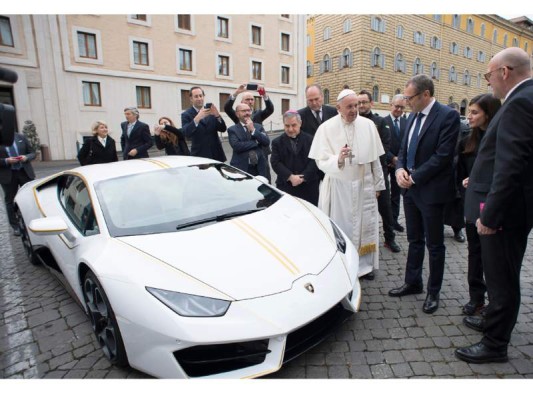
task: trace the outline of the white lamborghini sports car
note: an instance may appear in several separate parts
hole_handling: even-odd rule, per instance
[[[326,215],[309,203],[286,194],[256,178],[225,164],[202,158],[170,156],[80,167],[28,183],[19,190],[15,203],[25,250],[32,264],[42,263],[61,279],[86,311],[105,354],[115,365],[127,365],[156,377],[169,378],[239,378],[256,377],[277,371],[283,364],[319,343],[341,323],[360,308],[361,293],[358,278],[358,253],[349,240]]]

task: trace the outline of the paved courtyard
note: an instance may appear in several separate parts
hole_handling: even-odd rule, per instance
[[[387,292],[403,282],[407,245],[405,232],[396,236],[403,252],[396,254],[380,247],[380,268],[374,281],[362,281],[363,300],[360,312],[351,318],[332,336],[320,345],[286,365],[279,371],[267,378],[330,378],[353,379],[380,378],[533,378],[533,237],[530,237],[522,271],[522,304],[518,321],[512,336],[508,363],[479,365],[469,364],[456,360],[453,353],[455,348],[477,342],[482,335],[462,325],[461,305],[467,301],[468,293],[466,279],[467,247],[453,240],[451,228],[445,230],[447,251],[446,268],[441,296],[441,306],[434,315],[425,315],[421,309],[425,294],[396,298],[387,297]],[[92,332],[88,318],[55,277],[42,267],[34,267],[27,261],[19,238],[10,235],[3,200],[0,207],[0,378],[150,378],[139,371],[114,367],[105,358]],[[75,162],[35,162],[34,166],[39,177],[77,165]]]

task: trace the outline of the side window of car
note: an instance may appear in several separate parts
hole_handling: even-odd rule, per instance
[[[65,212],[71,221],[84,236],[94,235],[99,233],[99,229],[97,224],[88,190],[82,179],[77,176],[71,175],[65,175],[58,181],[58,194],[59,200]]]

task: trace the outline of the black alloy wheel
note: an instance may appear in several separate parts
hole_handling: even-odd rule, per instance
[[[124,367],[128,365],[127,356],[116,318],[102,286],[92,271],[87,271],[83,278],[82,288],[85,303],[92,327],[99,343],[102,347],[105,356],[109,359],[112,364]]]
[[[20,236],[24,250],[31,264],[36,265],[40,265],[41,263],[34,250],[29,236],[28,231],[26,226],[22,215],[19,209],[16,209],[16,215],[17,221],[20,232]]]

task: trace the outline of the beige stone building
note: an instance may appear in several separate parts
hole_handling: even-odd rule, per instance
[[[297,95],[302,92],[306,82],[304,57],[297,57],[305,52],[305,16],[301,15],[182,15],[0,15],[0,65],[18,72],[18,82],[13,85],[0,82],[0,102],[15,104],[19,131],[28,118],[35,123],[42,143],[48,145],[52,160],[71,159],[76,156],[78,142],[89,133],[92,121],[106,120],[114,138],[119,139],[124,106],[139,106],[142,121],[154,125],[160,116],[168,116],[181,127],[180,113],[189,106],[188,90],[195,84],[204,87],[207,102],[212,102],[222,111],[224,102],[239,84],[248,82],[264,85],[274,104],[275,112],[264,124],[267,130],[282,129],[281,112],[302,105]],[[228,126],[233,123],[222,113]]]
[[[368,89],[374,94],[375,109],[386,113],[392,95],[402,93],[407,79],[418,73],[424,73],[433,77],[438,101],[446,104],[452,101],[460,103],[463,115],[470,99],[476,95],[488,91],[483,75],[487,70],[487,65],[492,56],[506,47],[520,47],[532,55],[533,47],[533,22],[524,16],[510,21],[494,15],[315,15],[308,17],[307,24],[308,33],[313,32],[312,37],[307,40],[307,58],[312,65],[307,71],[307,83],[316,82],[324,88],[326,100],[335,105],[335,98],[345,85],[355,90]]]

